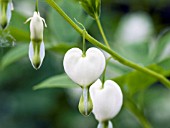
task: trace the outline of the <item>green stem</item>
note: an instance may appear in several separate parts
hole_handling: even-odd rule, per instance
[[[101,34],[103,38],[104,42],[109,49],[110,47],[110,46],[108,42],[103,29],[98,15],[96,13],[95,18],[95,19]]]
[[[105,68],[103,72],[102,79],[102,88],[104,88],[105,77],[106,71],[106,69],[107,65],[106,67],[107,63],[106,62]]]
[[[149,69],[145,67],[143,67],[128,60],[119,55],[115,52],[95,39],[86,32],[85,36],[87,40],[93,44],[94,45],[100,48],[108,53],[115,59],[121,63],[127,66],[142,72],[150,75],[154,77],[164,84],[166,86],[169,88],[170,88],[170,81],[164,77],[164,76]],[[52,0],[46,0],[47,3],[52,7],[67,21],[76,31],[82,35],[84,30],[83,30],[70,19],[72,18],[68,17],[68,15]]]
[[[36,0],[35,11],[38,12],[38,0]]]
[[[104,70],[102,76],[102,88],[104,88],[104,84],[105,80],[106,72],[107,65],[110,60],[112,57],[109,57],[106,61],[105,69]]]
[[[86,44],[85,40],[86,30],[84,30],[83,33],[83,57],[87,56],[86,55]]]

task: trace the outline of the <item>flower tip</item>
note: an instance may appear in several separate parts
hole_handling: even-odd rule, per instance
[[[38,70],[41,66],[41,62],[32,61],[34,62],[32,64],[34,69]]]
[[[43,58],[41,58],[41,56],[36,55],[36,54],[33,57],[31,61],[32,64],[34,69],[38,70],[41,66],[42,65],[42,61],[44,57]],[[42,59],[42,60],[41,60]]]
[[[34,69],[38,70],[41,66],[42,63],[39,57],[40,56],[35,55],[31,58],[30,59],[31,63]]]
[[[3,30],[7,27],[7,22],[3,22],[5,23],[1,23],[1,26]]]
[[[3,30],[4,29],[7,27],[8,23],[7,21],[7,17],[3,16],[1,20],[0,19],[0,24]]]

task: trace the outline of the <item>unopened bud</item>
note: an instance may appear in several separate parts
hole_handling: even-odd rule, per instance
[[[30,36],[31,40],[29,47],[29,57],[32,64],[35,69],[39,69],[43,61],[45,54],[45,48],[43,40],[43,36],[44,24],[46,28],[46,26],[47,26],[44,19],[40,16],[40,13],[35,11],[32,18],[31,16],[28,20],[27,18],[26,24],[29,20],[30,22],[30,34],[31,32]]]

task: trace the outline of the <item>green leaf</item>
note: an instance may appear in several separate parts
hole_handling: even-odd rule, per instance
[[[170,63],[170,57],[168,58],[167,58],[157,64],[160,66],[164,69],[167,75],[167,77],[170,71],[170,65],[169,67]]]
[[[101,8],[101,0],[92,0],[93,4],[94,8],[95,6],[95,11],[98,16],[100,16]]]
[[[145,66],[147,65],[151,65],[149,64],[153,63],[153,57],[149,55],[149,43],[147,42],[143,42],[145,43],[134,44],[126,45],[122,45],[118,47],[117,46],[117,50],[116,48],[115,51],[127,59],[132,61],[136,63],[139,63]]]
[[[102,0],[80,0],[80,3],[84,9],[89,15],[95,19],[96,15],[96,13],[99,17],[100,15],[101,1]]]
[[[58,53],[64,54],[70,49],[73,47],[76,47],[76,45],[69,44],[65,43],[59,43],[55,45],[53,45],[47,44],[46,47],[48,49],[54,51]]]
[[[13,11],[12,14],[12,18],[8,28],[10,32],[10,33],[17,41],[17,42],[21,41],[25,40],[23,41],[28,41],[30,40],[30,36],[29,31],[30,33],[29,27],[29,23],[25,24],[24,23],[26,20],[28,18],[22,15],[16,11]]]
[[[132,72],[132,69],[118,62],[111,60],[110,60],[107,65],[106,75],[106,79],[110,79],[111,78],[121,76],[130,72],[131,70]]]
[[[155,58],[159,61],[161,61],[167,58],[169,58],[170,50],[169,51],[170,45],[169,41],[170,39],[170,34],[169,29],[167,29],[163,31],[159,36],[157,40],[158,40],[157,45],[157,50],[156,48],[157,51],[155,55]]]
[[[34,90],[46,88],[73,88],[78,87],[73,81],[72,83],[72,79],[71,81],[68,76],[65,74],[61,74],[63,75],[57,75],[49,78],[42,82],[37,85],[36,84],[33,88]]]
[[[64,19],[54,10],[52,8],[48,14],[48,18],[49,18],[47,25],[48,23],[48,29],[50,29],[52,33],[52,35],[58,42],[62,42],[73,43],[78,42],[80,38],[80,36]],[[69,15],[71,19],[76,19],[84,25],[87,30],[90,25],[91,25],[92,21],[92,20],[89,16],[85,15],[84,14],[83,10],[80,5],[75,2],[76,1],[68,0],[64,0],[62,1],[58,1],[58,5],[59,4],[61,8],[63,8],[65,12]]]
[[[135,94],[139,91],[143,90],[147,88],[156,82],[158,82],[156,81],[158,80],[153,77],[142,72],[138,71],[133,71],[127,74],[113,79],[115,81],[119,84],[124,92],[125,93],[129,95],[129,96],[133,96]],[[164,69],[165,68],[160,66],[160,65],[153,64],[153,65],[148,66],[148,68],[154,71],[158,72],[163,75],[166,76],[168,76],[170,74],[170,70],[168,71]]]
[[[24,40],[25,41],[29,41],[30,39],[30,37],[29,32],[22,29],[17,28],[12,26],[9,26],[10,31],[11,35],[15,35],[14,36],[17,41],[18,42]]]
[[[92,17],[95,18],[95,14],[91,4],[90,2],[85,0],[81,0],[80,3],[81,4],[83,8],[86,12],[88,14]]]
[[[27,55],[28,49],[28,45],[27,45],[23,44],[25,45],[20,45],[13,48],[7,53],[5,55],[2,59],[1,64],[1,68],[4,68],[13,63],[17,61],[23,57]]]

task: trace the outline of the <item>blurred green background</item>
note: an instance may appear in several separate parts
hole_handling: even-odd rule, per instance
[[[34,91],[32,88],[36,85],[50,79],[52,77],[57,80],[58,76],[64,73],[62,62],[64,54],[68,49],[74,46],[82,47],[82,39],[78,33],[52,8],[43,0],[39,0],[39,9],[41,16],[45,18],[48,27],[44,31],[44,40],[46,47],[46,55],[42,67],[38,70],[34,70],[28,58],[28,46],[30,41],[29,34],[29,23],[24,24],[27,18],[31,17],[34,11],[35,4],[35,0],[13,0],[14,8],[10,24],[5,32],[0,31],[0,44],[2,44],[6,36],[12,35],[15,39],[15,46],[11,41],[7,42],[8,46],[0,46],[0,128],[93,128],[97,127],[97,122],[92,114],[88,118],[81,115],[78,111],[77,105],[79,100],[80,93],[80,88],[73,89],[55,88],[42,89]],[[126,58],[143,66],[147,66],[152,69],[168,77],[170,76],[170,1],[166,0],[102,0],[101,17],[101,22],[112,49],[113,49]],[[107,70],[107,79],[113,79],[118,82],[122,89],[124,94],[124,105],[120,113],[112,121],[115,128],[143,128],[147,127],[160,128],[170,128],[170,91],[155,79],[149,76],[122,65],[116,61],[112,60],[108,65]],[[103,41],[96,24],[94,20],[84,12],[82,8],[76,0],[55,0],[69,16],[73,19],[75,18],[84,25],[90,34],[103,43]],[[88,47],[92,46],[89,42]]]

